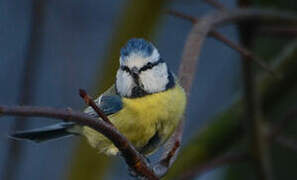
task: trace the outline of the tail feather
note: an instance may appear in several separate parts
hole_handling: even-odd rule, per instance
[[[69,129],[73,128],[75,124],[70,122],[62,122],[64,123],[60,123],[53,125],[44,127],[30,130],[24,131],[20,131],[15,133],[11,135],[12,138],[17,139],[25,139],[33,141],[38,143],[58,138],[74,135],[74,133],[70,132]]]

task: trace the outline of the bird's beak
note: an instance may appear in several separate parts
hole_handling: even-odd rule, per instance
[[[133,67],[131,70],[132,74],[134,75],[138,75],[139,73],[139,71],[137,67]]]

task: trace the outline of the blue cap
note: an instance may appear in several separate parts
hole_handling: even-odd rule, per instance
[[[131,38],[121,50],[120,52],[121,58],[125,59],[127,57],[132,53],[134,53],[144,56],[142,57],[147,57],[151,55],[154,49],[154,46],[149,42],[141,38]]]

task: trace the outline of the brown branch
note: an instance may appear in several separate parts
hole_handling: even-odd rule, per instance
[[[224,6],[225,5],[216,0],[203,0],[204,2],[210,5],[219,10],[224,11],[228,9]]]
[[[245,59],[247,60],[251,60],[253,61],[262,68],[271,74],[278,77],[273,71],[265,62],[265,61],[258,57],[250,51],[247,49],[237,44],[230,40],[226,37],[220,33],[214,30],[209,31],[209,35],[222,42],[231,48],[237,51],[242,55],[246,57]],[[193,23],[197,23],[199,20],[200,19],[195,17],[176,11],[172,10],[168,10],[167,13],[176,17],[189,21]]]
[[[297,118],[297,108],[290,110],[287,114],[284,119],[279,122],[275,123],[272,127],[267,137],[267,141],[270,142],[274,141],[279,144],[292,150],[296,152],[297,152],[297,141],[290,139],[287,137],[281,135],[282,131],[287,127],[292,120],[292,119]]]
[[[169,11],[169,13],[182,17],[192,22],[195,22],[190,33],[188,35],[184,48],[178,75],[182,86],[185,90],[188,97],[189,96],[193,81],[200,55],[202,46],[204,41],[206,37],[216,26],[224,24],[235,21],[254,18],[272,18],[276,17],[282,19],[293,19],[297,21],[297,16],[292,16],[294,15],[273,11],[259,10],[249,9],[245,10],[237,9],[230,12],[219,12],[202,17],[199,21],[197,21],[191,17],[177,12]],[[183,132],[183,128],[185,121],[184,117],[180,122],[176,130],[168,141],[167,146],[160,161],[154,166],[154,170],[155,174],[159,177],[163,177],[171,166],[175,160],[179,151],[179,146],[181,142]]]
[[[278,136],[277,138],[276,136],[276,142],[281,145],[285,147],[294,151],[295,152],[297,152],[297,141],[295,140],[290,139],[287,137],[282,136]]]
[[[213,31],[209,34],[218,40],[224,43],[228,46],[237,51],[243,56],[245,57],[245,60],[251,60],[261,67],[262,68],[268,72],[272,75],[279,78],[281,76],[277,74],[265,63],[265,60],[263,60],[259,57],[254,54],[249,50],[237,44],[236,44],[224,36],[220,33],[216,31]]]
[[[258,93],[256,86],[256,75],[253,70],[253,67],[250,61],[242,61],[242,72],[243,80],[244,88],[243,86],[244,102],[244,108],[246,120],[245,122],[247,131],[249,136],[249,145],[251,153],[251,157],[253,158],[254,168],[257,174],[257,179],[268,180],[273,180],[273,173],[271,165],[271,161],[269,149],[269,143],[271,142],[266,141],[266,137],[265,126],[263,118],[263,114],[261,106],[260,98],[260,93]],[[242,43],[249,47],[251,46],[251,43],[254,37],[254,33],[255,26],[250,21],[245,23],[240,23],[239,28],[240,36]],[[247,57],[241,57],[244,59]]]
[[[194,24],[191,31],[188,35],[184,48],[179,69],[178,75],[180,82],[186,93],[189,98],[190,92],[198,63],[199,61],[201,50],[203,43],[208,33],[211,29],[211,24],[208,24],[209,20],[205,18]],[[160,177],[162,177],[166,174],[168,170],[172,165],[176,158],[179,151],[180,146],[182,138],[183,130],[184,130],[185,118],[182,118],[176,130],[168,141],[164,152],[160,161],[154,166],[154,170],[156,174]]]
[[[85,90],[81,89],[79,89],[79,94],[85,102],[88,105],[92,107],[94,111],[98,114],[98,116],[102,118],[102,120],[103,120],[113,126],[113,125],[106,115],[104,113],[96,104],[92,99],[87,93]]]
[[[291,120],[297,117],[297,108],[290,110],[285,116],[285,118],[280,121],[275,123],[272,127],[270,131],[270,134],[268,136],[268,140],[271,141],[279,136],[284,129],[288,126]]]
[[[182,137],[184,122],[184,117],[180,122],[176,130],[168,142],[167,147],[160,161],[152,170],[140,153],[138,153],[131,143],[114,127],[109,123],[90,117],[85,114],[72,111],[51,108],[31,107],[27,106],[17,107],[0,106],[0,115],[15,116],[24,116],[45,117],[61,119],[90,127],[101,133],[114,143],[121,153],[129,167],[139,175],[147,178],[148,179],[157,179],[160,177],[164,176],[167,171],[171,166],[177,156]],[[284,14],[273,11],[253,10],[235,10],[231,13],[221,12],[208,15],[200,19],[200,21],[193,26],[192,30],[189,34],[185,45],[180,67],[179,72],[179,76],[181,84],[184,88],[188,96],[189,96],[192,85],[197,63],[198,63],[203,43],[208,33],[216,26],[235,21],[252,18],[270,18],[274,17],[286,19],[290,18],[296,20],[296,16],[292,16],[291,14]],[[163,171],[158,171],[160,166]]]
[[[193,16],[187,14],[174,10],[169,9],[164,12],[175,17],[177,17],[190,22],[193,23],[197,23],[199,20],[200,19]]]
[[[295,25],[294,27],[288,26],[260,26],[259,28],[258,26],[256,33],[261,36],[271,36],[275,37],[275,36],[279,37],[279,36],[283,37],[290,38],[297,36],[297,28]]]
[[[149,168],[141,154],[137,152],[137,151],[129,141],[114,127],[108,123],[104,121],[91,117],[86,114],[78,112],[66,110],[57,109],[53,108],[35,107],[27,106],[14,106],[10,107],[6,106],[0,106],[0,116],[13,116],[36,117],[45,117],[50,118],[61,119],[65,121],[69,121],[74,122],[80,125],[88,126],[97,131],[101,133],[109,139],[120,151],[122,156],[125,160],[128,166],[133,170],[139,175],[151,180],[156,180],[158,179],[150,168]]]
[[[177,157],[180,147],[184,125],[184,120],[182,119],[179,125],[174,133],[171,137],[166,144],[165,150],[162,156],[159,161],[153,167],[153,169],[156,175],[161,178],[162,177],[168,172],[168,170],[172,165]]]
[[[268,148],[270,143],[266,139],[263,119],[262,118],[262,112],[260,108],[260,104],[258,95],[256,91],[255,84],[255,77],[250,62],[243,63],[244,90],[245,104],[246,124],[248,127],[248,131],[250,136],[250,146],[253,156],[255,165],[255,169],[258,175],[258,179],[269,180],[273,179],[272,171],[270,165],[270,160]]]
[[[220,167],[226,165],[230,165],[228,164],[243,162],[249,160],[249,156],[248,153],[229,152],[212,160],[207,162],[204,164],[193,168],[188,170],[184,173],[183,173],[179,179],[182,180],[188,180],[196,178],[202,174]]]

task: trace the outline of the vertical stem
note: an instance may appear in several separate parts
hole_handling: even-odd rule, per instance
[[[249,135],[250,135],[251,141],[250,143],[252,156],[254,160],[254,163],[258,178],[258,179],[263,180],[270,180],[273,178],[271,168],[271,164],[269,154],[269,143],[266,139],[265,128],[262,116],[262,113],[260,108],[259,95],[256,90],[255,85],[255,76],[252,70],[252,66],[250,61],[243,61],[242,66],[243,64],[244,92],[246,117]]]
[[[37,79],[37,71],[40,61],[39,57],[41,44],[42,44],[42,25],[43,19],[44,1],[34,0],[32,1],[31,18],[31,28],[28,40],[27,51],[25,55],[23,69],[21,73],[21,82],[19,90],[19,94],[18,103],[22,105],[32,104],[34,100],[35,91],[35,86]],[[8,149],[5,161],[4,162],[3,174],[2,179],[8,180],[12,180],[16,179],[21,163],[20,164],[23,146],[20,142],[10,141],[8,145]],[[11,131],[15,131],[20,129],[24,129],[28,126],[28,121],[23,117],[16,117],[11,127]]]
[[[257,179],[262,180],[272,180],[273,178],[271,167],[270,155],[269,150],[269,143],[266,139],[265,125],[264,122],[261,108],[260,95],[256,88],[256,75],[253,69],[252,62],[246,57],[243,56],[242,66],[243,74],[244,90],[244,94],[246,121],[247,130],[249,134],[250,139],[250,143],[251,157],[253,157],[254,166],[257,174]],[[239,25],[240,35],[242,43],[249,48],[251,48],[251,45],[254,38],[256,27],[257,29],[257,21],[248,21],[250,22],[240,23]],[[239,0],[239,5],[242,7],[246,7],[251,4],[250,0]]]

